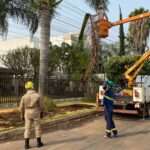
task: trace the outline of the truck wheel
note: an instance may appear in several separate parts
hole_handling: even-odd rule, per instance
[[[149,117],[150,114],[150,110],[148,105],[144,108],[143,106],[141,108],[137,109],[138,115],[141,118],[141,117],[144,117],[145,118],[145,117]],[[145,109],[145,110],[144,110]]]
[[[150,104],[147,104],[147,109],[148,117],[150,117]]]
[[[138,117],[142,118],[143,116],[143,111],[141,109],[137,109],[138,115]]]

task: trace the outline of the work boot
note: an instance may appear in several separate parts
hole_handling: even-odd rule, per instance
[[[114,137],[117,137],[118,135],[118,131],[117,130],[113,130],[112,132]]]
[[[29,138],[26,138],[25,141],[25,149],[29,149],[30,148],[29,143]]]
[[[106,132],[106,135],[103,137],[111,138],[111,133],[110,132]]]
[[[42,147],[44,145],[41,141],[41,140],[40,136],[38,139],[37,137],[37,147]]]

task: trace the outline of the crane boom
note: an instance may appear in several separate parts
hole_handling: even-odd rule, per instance
[[[137,61],[128,69],[127,70],[124,74],[124,76],[128,82],[128,87],[132,87],[132,86],[134,82],[134,80],[135,80],[137,75],[144,65],[145,61],[147,61],[150,57],[150,50],[147,51],[142,55],[138,61]]]
[[[126,23],[131,22],[145,18],[150,17],[150,12],[145,12],[147,13],[144,13],[134,16],[122,19],[118,21],[114,22],[110,22],[107,18],[103,18],[95,22],[96,24],[96,29],[99,37],[101,38],[105,38],[109,36],[109,30],[111,27]]]
[[[147,13],[144,13],[134,16],[123,19],[115,22],[111,23],[112,26],[115,26],[126,23],[138,20],[145,18],[150,17],[150,12],[145,12]]]

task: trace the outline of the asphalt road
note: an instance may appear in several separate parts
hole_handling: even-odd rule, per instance
[[[102,116],[89,121],[85,123],[80,126],[70,129],[66,130],[59,130],[55,132],[48,133],[43,135],[43,141],[46,145],[40,150],[150,150],[150,120],[144,120],[136,118],[124,117],[115,117],[116,124],[119,130],[119,137],[110,139],[104,138],[104,133],[105,123]],[[0,150],[23,150],[24,142],[25,141],[18,141],[8,142],[0,144]],[[39,150],[35,147],[36,145],[36,140],[31,140],[31,142],[32,150]]]

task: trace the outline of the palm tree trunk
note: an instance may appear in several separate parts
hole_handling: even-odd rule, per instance
[[[40,61],[39,78],[39,94],[40,92],[41,96],[43,96],[47,94],[47,88],[48,86],[47,87],[48,71],[48,52],[49,46],[48,48],[49,43],[50,33],[50,16],[48,8],[48,5],[44,4],[43,4],[41,8],[40,15]]]

